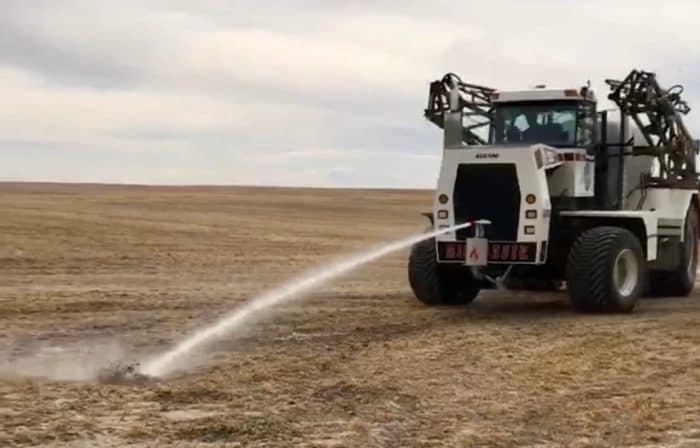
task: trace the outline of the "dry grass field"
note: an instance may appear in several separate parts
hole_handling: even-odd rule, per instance
[[[32,184],[3,184],[0,193],[0,446],[84,447],[159,446],[195,447],[226,446],[400,447],[409,446],[700,446],[700,298],[646,300],[633,316],[582,316],[569,311],[564,294],[484,293],[471,307],[427,308],[414,301],[408,287],[405,270],[407,251],[390,256],[315,291],[302,301],[285,304],[244,330],[214,344],[205,356],[192,357],[192,368],[164,380],[138,384],[103,384],[87,381],[96,369],[114,362],[135,361],[165,348],[238,304],[302,271],[349,251],[421,231],[425,225],[419,213],[430,208],[431,192],[201,187],[140,187]]]

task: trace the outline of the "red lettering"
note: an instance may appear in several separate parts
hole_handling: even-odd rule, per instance
[[[475,246],[470,253],[469,256],[470,259],[477,260],[479,259],[479,255],[477,250]]]
[[[464,257],[465,259],[465,245],[463,244],[458,244],[457,247],[457,258],[463,259]]]
[[[510,247],[510,260],[513,261],[517,260],[518,252],[518,245],[516,244],[512,244]]]
[[[490,259],[496,261],[500,260],[500,249],[498,245],[496,244],[492,244],[491,247],[491,254]]]
[[[519,260],[524,261],[530,260],[529,259],[529,247],[526,245],[520,245],[519,252]]]
[[[447,244],[446,251],[446,256],[445,254],[446,259],[452,259],[456,258],[455,253],[455,244]]]
[[[509,252],[510,250],[509,245],[505,244],[504,243],[501,247],[501,252],[500,259],[504,261],[507,261],[509,256]]]

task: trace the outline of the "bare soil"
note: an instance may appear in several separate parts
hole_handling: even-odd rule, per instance
[[[201,187],[141,187],[35,184],[2,184],[0,196],[0,446],[86,447],[91,446],[317,446],[700,446],[700,298],[646,299],[633,315],[584,316],[570,312],[564,293],[487,292],[469,307],[427,308],[413,299],[405,274],[407,251],[390,256],[318,290],[304,301],[286,304],[243,332],[213,345],[208,358],[192,357],[192,370],[164,380],[111,385],[94,382],[98,369],[135,361],[168,346],[220,314],[301,271],[349,251],[421,231],[425,225],[419,213],[430,208],[431,192]]]

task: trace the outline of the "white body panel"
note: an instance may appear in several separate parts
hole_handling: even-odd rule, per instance
[[[549,176],[549,189],[551,197],[590,197],[594,196],[594,186],[595,182],[594,173],[594,165],[593,156],[587,155],[585,150],[581,149],[563,149],[558,151],[560,158],[564,158],[564,163],[552,171]]]
[[[611,211],[603,210],[569,211],[560,212],[562,216],[572,216],[598,218],[610,217],[616,218],[641,219],[644,223],[647,238],[646,249],[648,261],[656,260],[659,239],[666,237],[680,237],[680,241],[684,241],[685,236],[683,231],[686,216],[691,205],[698,192],[694,190],[662,188],[647,188],[642,196],[642,190],[635,190],[628,200],[628,204],[640,205],[640,209],[628,210],[615,210]]]
[[[646,246],[647,260],[651,261],[657,258],[658,241],[657,236],[658,216],[656,212],[652,211],[613,210],[585,210],[583,211],[563,211],[559,214],[563,216],[567,216],[587,218],[612,218],[635,219],[641,219],[645,227],[647,237]],[[640,242],[644,245],[644,241]]]
[[[535,88],[537,89],[513,91],[497,91],[495,96],[492,98],[492,102],[497,103],[540,101],[577,100],[581,100],[586,99],[590,101],[594,101],[595,97],[592,90],[588,90],[585,97],[581,95],[581,90],[577,89],[557,89]]]
[[[698,194],[695,190],[660,188],[650,188],[645,191],[644,197],[639,189],[630,196],[628,203],[636,208],[639,204],[641,210],[654,211],[655,215],[658,219],[658,236],[680,236],[682,242],[685,236],[683,230],[685,223],[685,219],[693,199]]]
[[[433,208],[433,214],[435,218],[435,226],[440,229],[455,225],[452,198],[457,171],[459,164],[477,164],[510,163],[515,164],[521,195],[521,202],[517,235],[517,242],[536,242],[538,249],[536,260],[540,260],[540,242],[548,240],[551,205],[548,186],[544,166],[538,167],[535,156],[536,151],[544,151],[547,147],[543,145],[534,145],[529,147],[499,146],[472,146],[460,148],[444,149],[439,180]],[[456,232],[449,232],[436,237],[437,242],[446,241],[456,241]],[[533,204],[527,204],[524,197],[528,194],[534,194],[537,201]],[[525,210],[536,210],[538,216],[534,219],[526,218]],[[439,219],[439,210],[449,210],[447,219]],[[449,197],[447,204],[441,204],[438,199],[442,193]],[[525,234],[525,225],[534,226],[535,230],[533,234]]]

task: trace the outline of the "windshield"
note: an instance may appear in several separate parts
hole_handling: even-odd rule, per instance
[[[579,104],[570,102],[540,103],[517,103],[497,105],[494,111],[490,140],[491,144],[542,143],[559,147],[576,146],[576,129],[577,113],[579,109]]]

